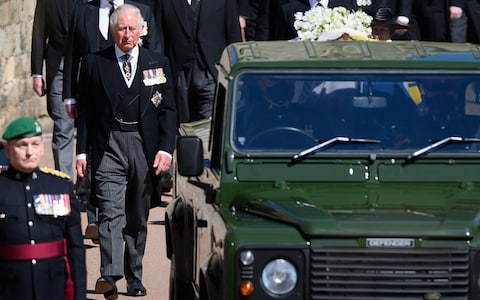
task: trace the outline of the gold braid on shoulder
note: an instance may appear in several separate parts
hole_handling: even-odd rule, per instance
[[[65,173],[64,173],[60,171],[44,167],[42,167],[41,166],[40,171],[46,174],[48,174],[65,179],[70,179],[70,176]]]

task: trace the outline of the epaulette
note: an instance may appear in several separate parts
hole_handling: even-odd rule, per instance
[[[57,170],[52,169],[45,167],[41,167],[40,170],[41,172],[52,175],[65,179],[70,179],[70,176],[65,173],[62,172]]]

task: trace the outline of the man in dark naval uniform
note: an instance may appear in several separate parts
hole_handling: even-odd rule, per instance
[[[32,299],[57,300],[86,299],[86,274],[85,251],[81,229],[81,221],[78,202],[75,197],[72,182],[67,175],[57,171],[37,167],[45,149],[44,148],[40,123],[36,119],[23,117],[15,120],[8,125],[2,137],[5,153],[9,160],[8,168],[0,172],[0,300],[11,300],[18,299],[27,300]]]

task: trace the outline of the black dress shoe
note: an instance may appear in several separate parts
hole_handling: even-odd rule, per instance
[[[113,300],[118,299],[118,292],[117,287],[116,287],[114,278],[109,276],[106,276],[98,278],[96,283],[95,290],[96,293],[104,295],[105,299],[109,300]]]
[[[133,280],[127,283],[127,295],[130,296],[145,296],[147,293],[147,291],[141,282],[142,281],[137,280]]]

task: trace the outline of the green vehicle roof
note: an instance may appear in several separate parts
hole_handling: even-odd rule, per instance
[[[388,69],[392,68],[413,69],[423,68],[432,69],[480,69],[480,45],[431,42],[407,41],[341,41],[319,42],[291,41],[268,41],[266,42],[251,42],[230,44],[224,51],[220,63],[220,71],[227,75],[231,74],[239,69],[250,68],[268,69],[273,68],[300,68],[313,69],[346,68],[376,69],[381,68]]]

